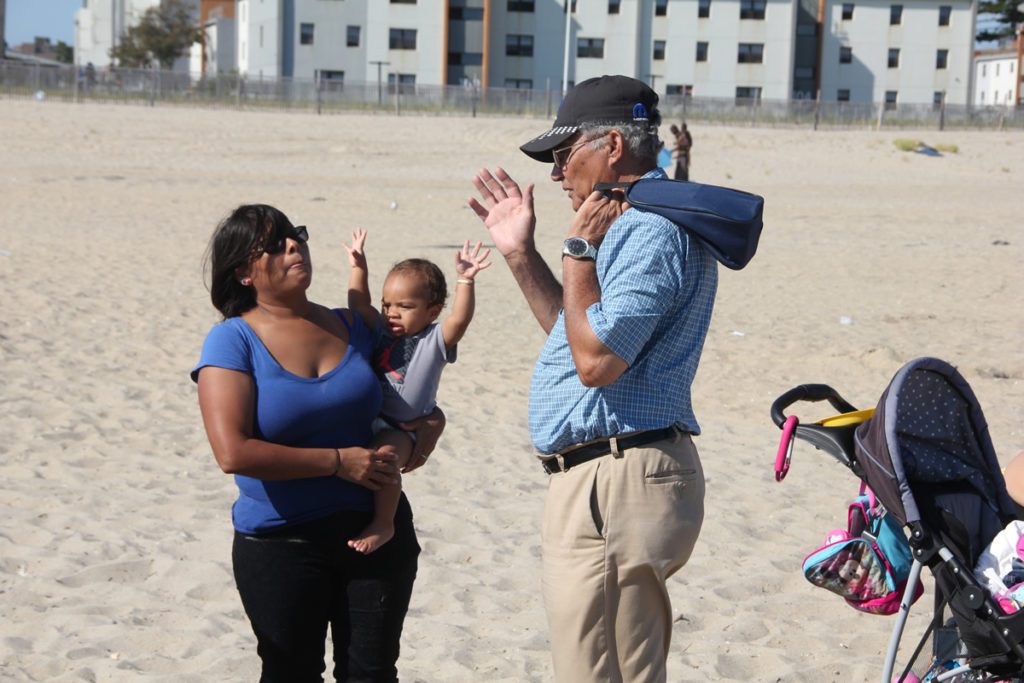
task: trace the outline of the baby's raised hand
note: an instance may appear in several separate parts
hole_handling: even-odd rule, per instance
[[[361,268],[366,269],[367,263],[364,248],[367,233],[365,229],[358,228],[352,232],[352,245],[343,245],[348,254],[350,266],[354,268]]]
[[[472,280],[478,272],[485,269],[492,264],[486,260],[490,252],[490,248],[484,249],[481,254],[482,242],[478,241],[475,246],[471,249],[469,241],[467,239],[462,248],[456,252],[455,257],[456,272],[460,278]]]

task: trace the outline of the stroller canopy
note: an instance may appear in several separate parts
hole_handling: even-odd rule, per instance
[[[955,368],[942,360],[926,357],[912,361],[898,371],[881,397],[873,417],[858,427],[855,436],[856,453],[869,485],[889,512],[906,525],[921,521],[923,505],[926,512],[934,505],[934,500],[918,500],[929,492],[941,491],[944,497],[962,491],[988,508],[983,514],[992,521],[978,526],[987,527],[1014,518],[1014,506],[1008,496],[982,411],[971,388]],[[981,537],[969,540],[972,546],[989,541],[988,528],[977,530]]]

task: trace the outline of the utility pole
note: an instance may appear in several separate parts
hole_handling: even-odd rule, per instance
[[[564,55],[562,89],[563,100],[568,90],[568,80],[569,70],[570,48],[571,20],[573,7],[572,6],[572,0],[564,0],[565,20]]]
[[[0,0],[0,62],[6,58],[5,18],[6,12],[6,0]]]
[[[382,66],[391,64],[387,61],[370,61],[369,64],[377,66],[378,96],[378,105],[382,106]]]

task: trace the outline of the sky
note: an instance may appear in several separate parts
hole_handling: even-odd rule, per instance
[[[6,25],[5,30],[7,43],[11,46],[33,41],[36,36],[47,37],[54,43],[61,40],[69,45],[74,45],[74,22],[76,10],[82,7],[82,0],[6,0]]]

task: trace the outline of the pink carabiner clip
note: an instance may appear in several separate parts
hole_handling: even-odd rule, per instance
[[[797,416],[789,416],[785,420],[775,462],[775,478],[777,482],[781,482],[785,477],[789,470],[792,454],[795,431],[798,421]]]

